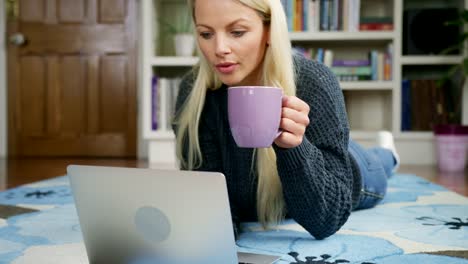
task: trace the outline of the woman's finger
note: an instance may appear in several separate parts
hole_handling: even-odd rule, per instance
[[[305,125],[300,124],[288,118],[282,118],[280,122],[280,128],[284,131],[286,131],[291,133],[299,137],[301,137],[304,135],[305,131]]]
[[[290,119],[297,123],[307,126],[309,123],[309,117],[304,113],[291,108],[285,107],[282,108],[282,113],[281,117]]]
[[[309,114],[310,108],[308,104],[302,100],[295,96],[285,96],[282,103],[283,107],[286,107],[294,109],[297,111],[304,113],[307,115]]]

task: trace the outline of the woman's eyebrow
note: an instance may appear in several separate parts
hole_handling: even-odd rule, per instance
[[[249,21],[248,20],[244,18],[241,18],[237,19],[231,22],[226,26],[229,27],[239,22],[245,21]],[[205,24],[201,23],[197,23],[196,25],[197,27],[200,26],[206,27],[211,29],[213,28]]]

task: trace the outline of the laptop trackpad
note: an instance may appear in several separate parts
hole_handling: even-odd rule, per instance
[[[271,264],[280,259],[280,257],[278,256],[259,254],[241,252],[237,252],[238,258],[238,260],[239,264]]]

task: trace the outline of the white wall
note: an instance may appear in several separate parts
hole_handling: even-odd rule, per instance
[[[5,38],[6,34],[6,16],[5,11],[6,7],[5,5],[5,1],[0,1],[0,157],[6,157],[7,153],[7,104],[6,71],[6,42]]]

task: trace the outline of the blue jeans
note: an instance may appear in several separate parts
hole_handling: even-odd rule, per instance
[[[387,187],[387,179],[393,174],[392,171],[396,164],[396,162],[391,151],[381,147],[376,147],[365,149],[357,143],[350,139],[348,149],[358,165],[362,180],[362,185],[360,199],[356,209],[364,209],[373,207],[383,199],[386,193]]]

